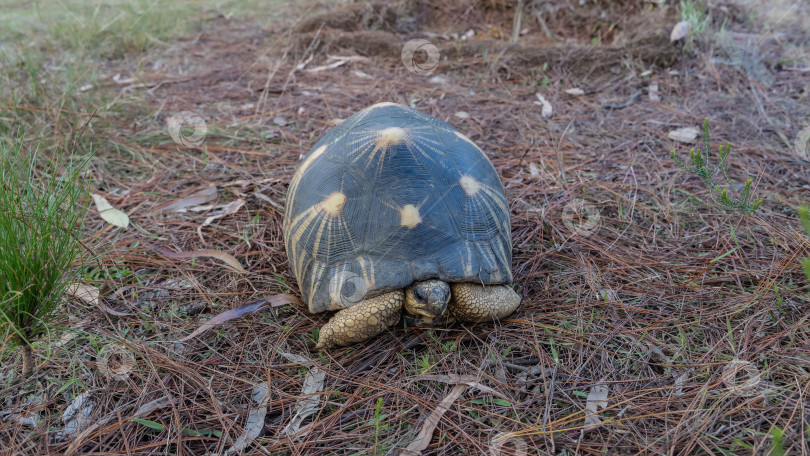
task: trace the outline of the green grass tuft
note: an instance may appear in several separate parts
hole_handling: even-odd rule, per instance
[[[41,160],[36,147],[29,151],[20,138],[12,143],[0,140],[0,333],[4,342],[11,342],[10,347],[22,346],[23,352],[23,378],[32,373],[31,343],[49,332],[50,322],[63,296],[78,272],[77,263],[83,258],[81,242],[77,236],[88,209],[87,189],[81,176],[86,160],[78,163],[68,159]]]

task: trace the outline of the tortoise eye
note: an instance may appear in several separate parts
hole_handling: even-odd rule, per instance
[[[417,300],[421,302],[425,302],[427,299],[422,289],[418,288],[413,291]]]

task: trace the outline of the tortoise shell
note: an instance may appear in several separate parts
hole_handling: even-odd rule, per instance
[[[512,282],[509,208],[499,176],[486,155],[468,138],[444,122],[412,108],[392,103],[379,103],[356,113],[326,134],[303,159],[290,184],[283,227],[286,251],[303,296],[313,313],[349,307],[363,299],[408,286],[414,282],[434,278],[449,282],[471,282],[485,284],[499,284]]]

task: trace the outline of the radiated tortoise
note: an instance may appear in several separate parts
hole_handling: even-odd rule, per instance
[[[512,280],[510,214],[503,187],[490,160],[471,140],[445,123],[415,109],[392,103],[379,103],[354,114],[325,135],[303,159],[289,186],[283,230],[286,250],[302,294],[312,313],[340,310],[320,331],[317,348],[329,348],[365,341],[398,322],[403,313],[408,325],[436,325],[458,320],[472,322],[490,321],[508,316],[519,306],[521,297],[508,285]]]

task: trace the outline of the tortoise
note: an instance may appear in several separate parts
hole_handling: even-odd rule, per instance
[[[471,140],[447,124],[414,108],[392,103],[379,103],[357,112],[327,133],[304,158],[290,182],[283,226],[286,252],[303,296],[311,313],[339,310],[321,329],[316,349],[326,349],[360,342],[375,336],[398,322],[402,315],[407,325],[434,326],[458,321],[481,322],[505,318],[517,308],[522,298],[508,285],[512,280],[510,215],[504,189],[490,160]]]

